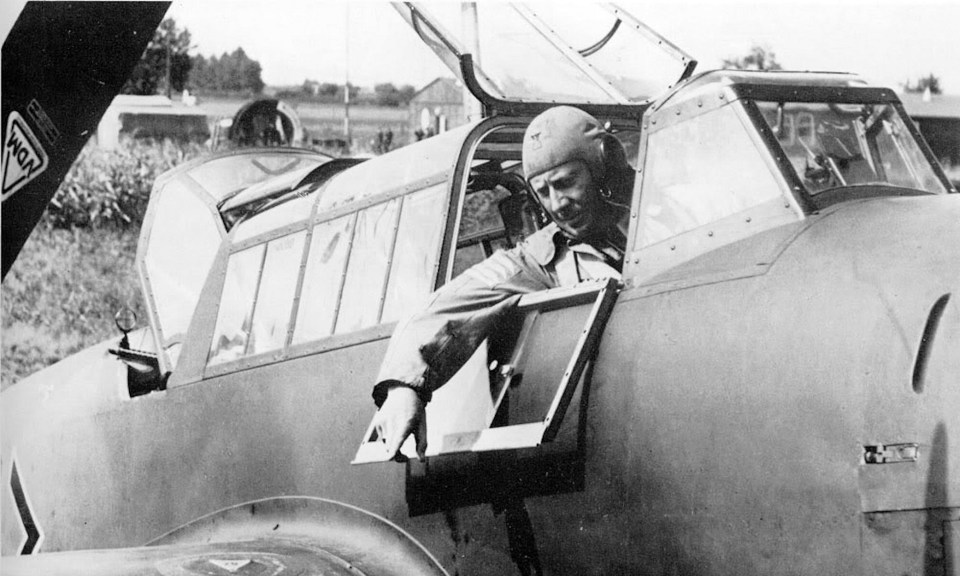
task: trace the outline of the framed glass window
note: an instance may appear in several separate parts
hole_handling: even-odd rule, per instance
[[[396,321],[404,311],[422,306],[433,289],[440,243],[444,223],[443,214],[445,206],[445,183],[421,191],[404,198],[402,207],[382,318],[381,322]]]
[[[155,306],[163,347],[182,338],[188,327],[206,277],[220,244],[220,234],[213,214],[199,195],[189,190],[181,180],[173,180],[163,189],[155,210],[145,253],[144,263]],[[170,361],[175,365],[176,357]]]
[[[340,218],[319,223],[314,229],[300,298],[295,330],[292,343],[296,344],[320,338],[332,334],[345,273],[345,268],[352,240],[356,214],[351,214]]]
[[[555,439],[589,360],[598,343],[617,296],[617,280],[610,279],[604,282],[593,282],[526,295],[520,299],[517,309],[523,319],[515,345],[508,358],[490,358],[485,342],[444,387],[434,391],[433,399],[426,408],[428,438],[427,457],[453,453],[532,448]],[[383,462],[389,458],[371,420],[353,463]],[[406,457],[416,457],[412,436],[404,444],[401,451]]]
[[[267,244],[265,260],[255,303],[251,335],[247,355],[256,354],[282,348],[286,343],[293,301],[300,269],[306,232],[304,231],[272,240]]]
[[[782,149],[808,193],[815,196],[828,191],[860,185],[898,187],[940,193],[946,192],[896,108],[889,104],[818,102],[786,102],[758,101],[756,104],[768,126],[775,130],[779,119],[796,118],[797,125],[804,128],[795,142],[779,141]]]
[[[620,9],[596,3],[578,3],[574,9],[567,3],[539,3],[529,6],[503,2],[478,3],[475,26],[467,26],[458,3],[431,2],[412,6],[397,5],[402,17],[413,26],[422,39],[462,81],[457,56],[473,51],[477,53],[478,79],[484,91],[493,96],[519,102],[615,104],[640,101],[665,91],[688,74],[690,57],[655,32]]]
[[[235,232],[233,241],[237,243],[276,229],[288,224],[309,218],[311,214],[312,203],[317,199],[312,190],[302,190],[303,194],[290,199],[268,210],[256,214],[239,224],[239,229]]]
[[[335,329],[335,333],[344,333],[374,325],[379,319],[384,289],[393,249],[401,198],[372,206],[359,212]]]
[[[731,104],[650,134],[641,201],[641,220],[636,248],[643,248],[747,209],[779,196],[782,190]]]
[[[507,237],[505,226],[498,208],[501,201],[510,196],[510,192],[501,185],[490,189],[484,189],[472,192],[466,196],[459,228],[458,243],[454,261],[454,278],[470,267],[482,261],[491,255],[498,249],[510,247]]]
[[[229,258],[224,286],[213,339],[208,357],[208,365],[218,364],[243,357],[251,331],[253,309],[266,245],[261,244],[233,254]]]

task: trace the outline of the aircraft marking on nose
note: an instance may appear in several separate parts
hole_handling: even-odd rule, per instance
[[[15,455],[12,459],[10,485],[19,516],[26,536],[20,548],[20,555],[31,554],[38,551],[43,540],[43,534],[39,526],[34,519],[28,496],[24,489]]]
[[[249,553],[239,552],[202,552],[198,554],[192,554],[180,555],[172,558],[161,560],[156,566],[159,573],[170,576],[174,575],[181,576],[195,575],[212,576],[276,576],[290,571],[291,567],[285,563],[283,553],[277,554],[270,552],[253,551]]]
[[[221,569],[225,570],[231,573],[235,573],[246,566],[251,564],[252,560],[248,558],[246,559],[208,559],[209,563],[214,565]]]

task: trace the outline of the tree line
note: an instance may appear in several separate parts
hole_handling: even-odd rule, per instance
[[[233,52],[207,58],[202,55],[190,56],[189,51],[193,48],[190,31],[181,27],[170,17],[162,21],[121,91],[124,94],[149,95],[160,93],[182,92],[185,88],[195,92],[225,92],[258,95],[262,93],[265,86],[261,76],[262,68],[259,62],[252,59],[239,46]]]
[[[120,93],[142,95],[181,93],[185,89],[202,94],[224,94],[254,96],[262,94],[265,87],[262,77],[262,68],[259,62],[249,57],[241,47],[220,56],[189,55],[193,42],[189,30],[178,25],[174,19],[168,18],[161,23]],[[350,85],[350,98],[352,102],[396,107],[407,104],[415,92],[414,86],[406,85],[398,87],[391,83],[382,83],[374,86],[373,93],[363,93],[358,86]],[[344,101],[344,84],[305,80],[301,86],[283,89],[277,92],[278,97],[331,103]]]
[[[233,52],[207,58],[202,55],[190,56],[189,52],[192,48],[190,31],[181,27],[170,17],[161,23],[122,90],[124,94],[150,94],[180,92],[185,89],[202,93],[227,93],[253,96],[261,94],[265,87],[260,63],[252,59],[239,46]],[[406,105],[415,93],[414,86],[406,85],[398,87],[391,83],[382,83],[374,86],[373,94],[364,93],[356,86],[350,85],[350,101],[395,107]],[[278,97],[311,100],[330,103],[343,101],[345,88],[343,84],[305,80],[301,86],[278,90]],[[783,70],[776,55],[769,47],[754,45],[746,55],[723,59],[723,68],[754,70]],[[931,73],[913,83],[908,80],[901,87],[907,92],[924,92],[927,88],[934,94],[942,93],[939,78]]]
[[[193,56],[192,61],[192,67],[189,84],[198,92],[224,92],[258,94],[262,93],[265,85],[261,78],[262,70],[260,63],[250,58],[239,46],[231,53],[224,53],[221,57],[212,56],[208,59],[201,55]]]
[[[411,85],[403,85],[398,87],[392,83],[378,83],[373,88],[373,92],[363,91],[357,86],[350,84],[350,99],[351,103],[368,104],[390,107],[406,106],[417,90]],[[340,103],[344,101],[345,85],[307,79],[301,86],[289,87],[277,91],[277,97],[295,100],[305,100],[326,103]]]

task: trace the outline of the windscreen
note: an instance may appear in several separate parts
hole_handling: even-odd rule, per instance
[[[867,185],[883,185],[935,193],[947,193],[896,108],[889,104],[837,103],[756,102],[763,117],[775,135],[798,177],[812,196],[840,187]]]

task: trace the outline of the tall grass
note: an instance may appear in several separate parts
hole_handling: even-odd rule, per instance
[[[89,144],[71,168],[40,223],[31,235],[4,281],[2,288],[2,361],[0,365],[0,385],[5,388],[22,378],[73,353],[112,336],[120,337],[113,320],[114,313],[124,305],[131,306],[144,324],[146,318],[135,268],[137,239],[153,180],[167,170],[201,153],[203,149],[197,145],[126,140],[116,151],[102,151]]]
[[[120,338],[113,320],[114,313],[124,305],[130,306],[142,320],[145,316],[134,265],[138,233],[131,230],[121,231],[101,229],[56,229],[43,225],[36,229],[3,283],[2,314],[2,386],[9,386],[23,377],[93,344],[115,335]]]
[[[44,221],[55,228],[108,228],[116,230],[139,229],[149,198],[150,190],[156,177],[173,167],[202,153],[205,149],[198,144],[123,139],[116,150],[106,151],[97,148],[92,141],[85,147],[60,186],[44,215]]]

